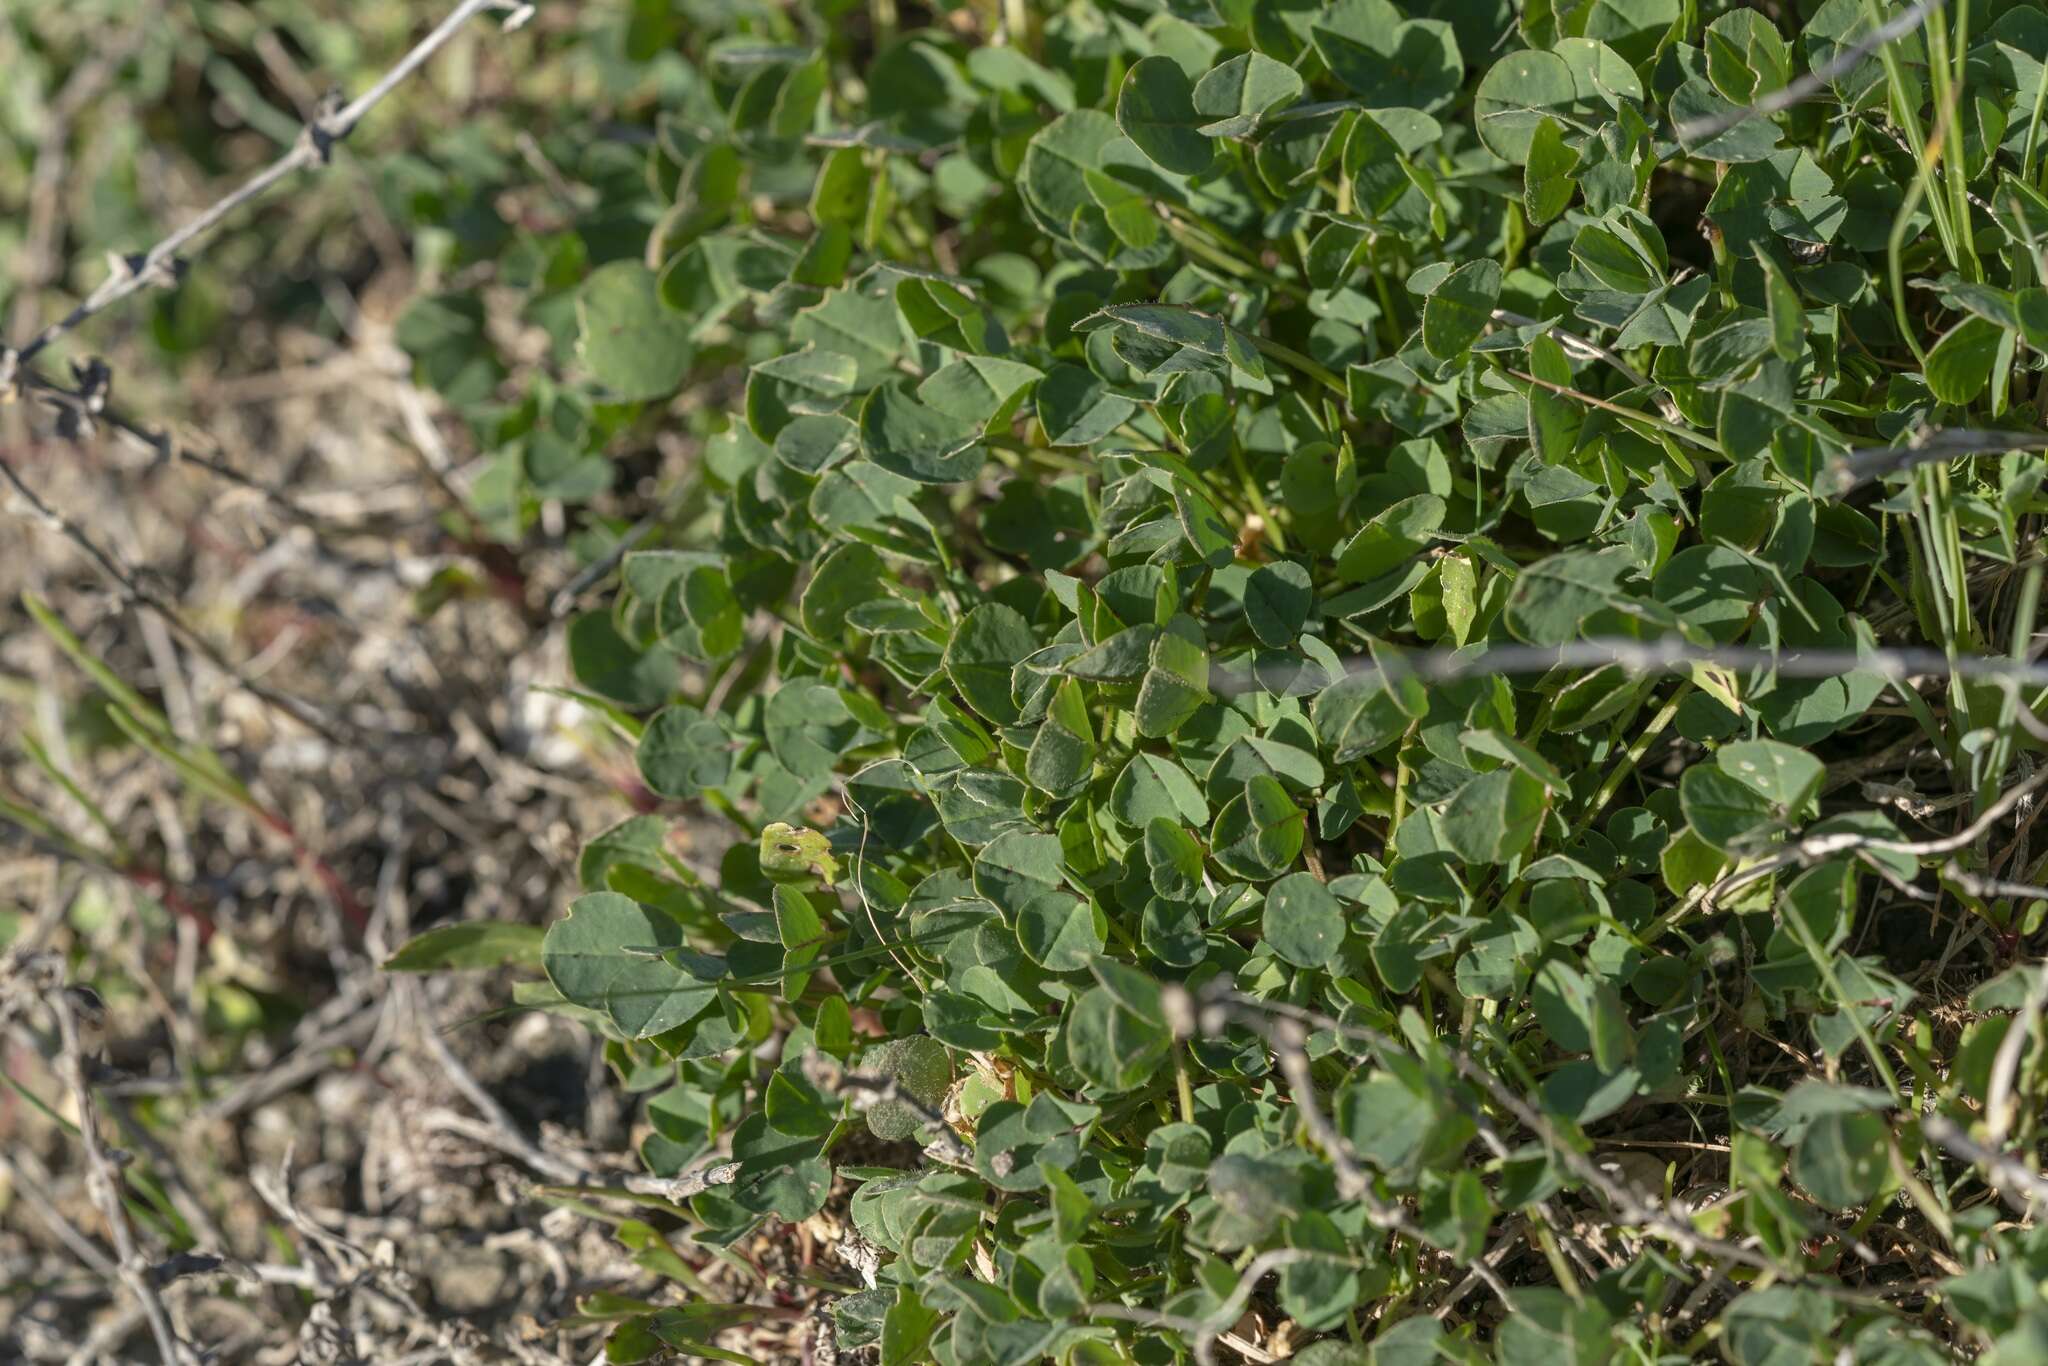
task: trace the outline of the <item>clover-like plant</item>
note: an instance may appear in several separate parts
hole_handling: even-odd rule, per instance
[[[2042,128],[2048,13],[2028,3],[1834,1],[1762,10],[1664,0],[1196,0],[907,6],[635,6],[627,56],[659,74],[660,110],[635,168],[593,155],[604,219],[523,248],[531,313],[554,347],[509,418],[481,308],[459,295],[419,304],[400,333],[433,381],[508,453],[478,503],[501,521],[603,492],[621,435],[674,426],[698,440],[691,483],[620,547],[614,597],[567,626],[576,687],[631,744],[653,808],[596,836],[520,997],[602,1029],[621,1085],[646,1096],[645,1162],[659,1178],[709,1171],[675,1235],[714,1248],[846,1200],[868,1278],[835,1303],[838,1345],[896,1363],[1666,1361],[2039,1360],[2048,1243],[2008,1211],[2040,1195],[2043,977],[2012,960],[2040,924],[2035,640],[2048,256]],[[612,1359],[703,1353],[720,1309],[622,1310]],[[671,844],[677,822],[729,829],[738,842],[710,869]]]

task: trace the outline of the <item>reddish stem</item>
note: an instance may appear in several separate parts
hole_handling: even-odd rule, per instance
[[[194,924],[202,947],[209,943],[217,928],[211,916],[195,905],[161,872],[143,867],[131,867],[118,870],[132,884],[154,896],[173,914]]]
[[[273,812],[257,808],[255,813],[260,821],[289,844],[295,859],[313,876],[346,917],[360,940],[367,930],[369,918],[368,912],[353,892],[323,857],[306,844],[288,820]]]

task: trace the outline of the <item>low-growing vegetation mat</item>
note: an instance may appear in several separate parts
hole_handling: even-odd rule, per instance
[[[583,15],[475,0],[461,6],[516,107],[522,61],[581,63],[530,105],[537,129],[484,120],[378,180],[383,228],[422,257],[388,328],[414,440],[456,446],[428,460],[442,556],[391,631],[504,670],[541,639],[559,666],[519,695],[555,743],[501,754],[511,724],[357,688],[263,669],[109,555],[88,560],[149,635],[149,680],[107,660],[83,613],[29,594],[17,622],[72,672],[102,752],[172,774],[179,803],[230,814],[317,906],[335,995],[382,993],[429,1021],[414,1057],[453,1081],[436,1133],[503,1162],[503,1201],[617,1240],[615,1268],[567,1268],[515,1329],[451,1292],[423,1308],[367,1235],[326,1230],[261,1169],[270,1251],[208,1243],[98,1111],[92,959],[42,950],[56,914],[26,916],[0,995],[53,1061],[44,1077],[90,1191],[82,1262],[166,1362],[203,1352],[182,1280],[238,1273],[282,1342],[378,1296],[350,1351],[447,1359],[1153,1363],[2037,1362],[2048,1358],[2046,1199],[2048,725],[2040,614],[2048,326],[2048,9],[1996,0],[1722,7],[1693,0],[1013,0],[618,4]],[[79,342],[130,294],[150,293],[161,350],[205,343],[184,266],[203,234],[129,256],[0,360],[48,440],[117,436],[175,462],[164,427],[109,408],[110,374]],[[0,787],[29,850],[146,898],[138,935],[232,939],[139,833],[100,819],[89,778],[24,727],[20,792]],[[586,1106],[506,1107],[456,1053],[508,1020],[597,1043]],[[451,793],[477,797],[461,879],[494,886],[404,917],[407,812],[462,830]],[[279,177],[377,174],[357,102],[314,105]],[[262,739],[321,743],[379,779],[277,807]],[[173,646],[205,660],[246,728],[225,736],[160,677]],[[90,557],[91,530],[47,502],[9,450],[16,505]],[[381,832],[321,843],[374,789]],[[444,633],[493,612],[506,654]]]

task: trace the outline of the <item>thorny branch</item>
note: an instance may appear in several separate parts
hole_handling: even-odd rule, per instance
[[[149,429],[107,408],[112,374],[98,359],[76,366],[76,388],[48,380],[32,368],[38,354],[85,321],[149,286],[174,284],[185,269],[179,252],[196,244],[237,210],[300,169],[329,162],[333,147],[352,132],[365,115],[454,37],[471,19],[488,12],[504,12],[506,30],[516,29],[532,16],[534,6],[517,0],[464,0],[369,89],[345,106],[332,98],[313,118],[291,150],[143,253],[115,258],[108,278],[70,311],[17,350],[0,343],[0,401],[26,388],[57,408],[59,434],[71,440],[87,435],[102,420],[166,459],[185,454],[167,434]],[[142,585],[74,522],[53,510],[5,459],[0,459],[0,473],[39,520],[59,531],[105,574],[129,604],[152,612],[243,689],[334,743],[340,743],[343,724],[244,675],[207,638],[186,625],[174,607]],[[289,500],[222,464],[199,457],[206,467],[290,506]]]
[[[43,350],[88,319],[149,286],[174,284],[185,268],[179,252],[196,243],[239,209],[300,169],[329,163],[333,147],[347,137],[369,112],[459,32],[472,19],[487,12],[506,12],[505,29],[517,29],[533,15],[533,5],[515,0],[465,0],[373,86],[345,106],[332,99],[315,116],[289,151],[141,254],[114,258],[110,277],[65,315],[15,351],[0,349],[0,390],[5,390],[17,366],[27,366]]]
[[[67,386],[29,369],[16,377],[24,390],[42,404],[57,411],[60,435],[87,437],[104,424],[150,457],[154,465],[188,464],[258,496],[286,518],[311,527],[331,526],[330,521],[302,506],[282,489],[235,468],[218,450],[201,452],[163,427],[149,427],[110,403],[110,385],[92,389],[83,385]]]

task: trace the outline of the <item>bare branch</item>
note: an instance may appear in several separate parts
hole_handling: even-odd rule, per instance
[[[1839,497],[1868,482],[1927,463],[1971,456],[2048,449],[2048,433],[1967,429],[1935,429],[1916,432],[1902,445],[1859,447],[1831,460],[1816,484]]]
[[[2017,1108],[2014,1097],[2014,1084],[2022,1052],[2038,1027],[2044,1005],[2048,1005],[2048,959],[2044,959],[2036,971],[2018,1016],[2010,1025],[1996,1052],[1984,1105],[1988,1143],[1994,1148],[2001,1148],[2016,1116]]]
[[[6,1175],[11,1190],[33,1209],[50,1231],[82,1265],[106,1279],[116,1278],[118,1273],[114,1262],[99,1245],[67,1218],[43,1186],[47,1173],[38,1169],[32,1173],[28,1166],[34,1160],[25,1147],[15,1153],[0,1146],[0,1172]]]
[[[1567,1170],[1598,1194],[1623,1221],[1654,1230],[1688,1255],[1704,1250],[1751,1267],[1783,1275],[1797,1274],[1757,1251],[1701,1235],[1686,1213],[1639,1197],[1578,1149],[1534,1106],[1462,1049],[1445,1043],[1444,1054],[1458,1074],[1477,1085],[1531,1133],[1535,1135]],[[1282,1002],[1265,1000],[1235,991],[1220,978],[1199,999],[1204,1014],[1220,1012],[1235,1018],[1245,1009],[1283,1017],[1365,1043],[1378,1051],[1403,1053],[1411,1051],[1392,1037],[1368,1026],[1343,1021]]]
[[[2048,1177],[2006,1152],[1986,1146],[1970,1138],[1957,1124],[1940,1114],[1928,1114],[1921,1118],[1922,1132],[1940,1147],[1984,1169],[1988,1182],[2022,1213],[2032,1205],[2048,1201]]]
[[[1506,309],[1494,309],[1491,315],[1494,320],[1518,329],[1535,328],[1556,338],[1566,351],[1575,353],[1586,359],[1598,359],[1610,365],[1634,388],[1655,390],[1654,383],[1617,352],[1563,326],[1561,322],[1536,319]],[[1674,404],[1666,397],[1659,395],[1657,401],[1667,420],[1677,420],[1682,416]]]
[[[668,1177],[660,1177],[645,1173],[628,1175],[622,1181],[622,1188],[630,1193],[656,1196],[677,1204],[695,1197],[714,1187],[730,1184],[737,1178],[741,1163],[725,1162]]]
[[[586,1181],[590,1174],[587,1168],[544,1151],[528,1139],[499,1104],[458,1059],[443,1037],[417,985],[406,981],[398,988],[411,1000],[421,1018],[418,1032],[455,1087],[485,1117],[483,1127],[494,1135],[489,1141],[551,1180],[574,1184]]]
[[[1792,866],[1809,867],[1830,859],[1870,851],[1900,854],[1921,858],[1953,854],[1977,842],[2026,799],[2048,783],[2048,765],[2043,765],[2027,778],[2004,792],[1975,819],[1952,835],[1921,841],[1888,839],[1846,830],[1802,838],[1763,858],[1725,874],[1707,890],[1703,903],[1711,907],[1726,895]],[[2000,896],[2048,895],[2041,888],[1968,875],[1951,862],[1944,871],[1967,889],[1980,888],[1972,894]]]
[[[218,448],[208,452],[197,451],[164,428],[148,426],[108,402],[105,395],[93,395],[80,388],[66,386],[31,370],[18,376],[23,389],[41,403],[71,416],[60,418],[60,425],[90,418],[114,431],[158,464],[179,463],[195,467],[258,495],[289,520],[313,527],[330,527],[331,521],[303,507],[285,491],[234,468]]]
[[[1958,677],[2048,687],[2048,662],[1979,655],[1951,656],[1935,649],[1882,647],[1867,649],[1794,648],[1780,651],[1756,646],[1695,644],[1675,634],[1653,640],[1604,636],[1552,646],[1492,643],[1456,652],[1437,650],[1406,652],[1392,647],[1375,656],[1352,656],[1341,661],[1346,673],[1374,675],[1389,681],[1411,676],[1427,682],[1501,674],[1541,674],[1557,668],[1615,667],[1635,675],[1683,674],[1700,664],[1740,670],[1762,669],[1789,678],[1825,678],[1865,671],[1899,683],[1919,677]],[[1267,688],[1255,672],[1245,665],[1221,665],[1211,686],[1227,694]],[[1304,654],[1297,661],[1304,670],[1322,668]]]
[[[144,1315],[165,1366],[185,1366],[198,1360],[178,1337],[134,1237],[121,1196],[122,1180],[117,1162],[100,1135],[97,1109],[87,1071],[79,1015],[82,1010],[99,1011],[98,1000],[80,989],[59,986],[44,993],[43,1000],[56,1021],[59,1044],[56,1069],[71,1091],[78,1113],[78,1128],[87,1164],[87,1189],[108,1228],[116,1252],[116,1270]]]

